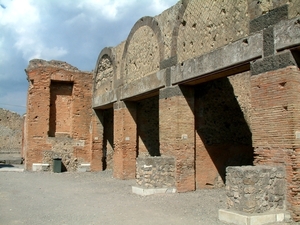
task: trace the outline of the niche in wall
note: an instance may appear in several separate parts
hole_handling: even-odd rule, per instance
[[[72,114],[73,98],[72,100],[73,82],[55,81],[52,80],[50,87],[50,104],[49,129],[48,133],[50,137],[54,137],[60,134],[64,134],[71,135],[72,119]]]

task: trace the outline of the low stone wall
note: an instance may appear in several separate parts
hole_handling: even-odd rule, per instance
[[[262,166],[244,166],[242,167],[227,167],[226,174],[226,186],[227,204],[228,208],[233,210],[250,213],[261,213],[266,212],[272,210],[281,210],[285,209],[285,195],[286,189],[285,172],[284,168],[280,167]]]
[[[175,161],[173,157],[168,157],[164,156],[156,157],[144,156],[146,157],[137,157],[136,175],[136,179],[137,185],[146,188],[164,188],[175,187]]]

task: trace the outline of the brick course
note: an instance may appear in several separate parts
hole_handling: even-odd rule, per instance
[[[253,76],[251,79],[252,101],[253,110],[252,121],[252,128],[254,152],[254,165],[282,165],[286,168],[287,191],[287,207],[291,210],[293,218],[298,222],[300,219],[300,210],[298,205],[300,201],[298,188],[300,184],[299,179],[299,172],[297,168],[299,168],[299,140],[297,135],[299,124],[299,92],[300,94],[299,77],[300,73],[299,68],[293,66]]]

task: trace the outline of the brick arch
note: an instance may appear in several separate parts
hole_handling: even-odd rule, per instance
[[[98,57],[96,65],[94,71],[94,91],[95,95],[100,95],[112,90],[113,88],[115,76],[115,57],[114,55],[111,47],[105,47],[100,53]],[[98,71],[100,70],[100,67],[102,71]]]
[[[171,57],[173,57],[177,55],[177,44],[179,29],[181,22],[182,24],[183,16],[184,14],[188,4],[191,1],[189,0],[182,0],[180,9],[179,10],[177,16],[176,26],[174,28],[172,34],[171,52]]]
[[[140,31],[140,28],[145,27],[147,28],[145,29],[150,29],[153,33],[155,35],[158,46],[158,54],[159,59],[158,60],[158,65],[160,61],[164,59],[164,51],[163,36],[158,22],[154,17],[146,16],[138,20],[132,28],[127,38],[122,56],[121,75],[121,77],[125,78],[127,74],[125,74],[126,64],[126,58],[128,57],[130,44],[131,44],[135,34]]]

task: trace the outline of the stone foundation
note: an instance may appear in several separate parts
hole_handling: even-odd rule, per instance
[[[236,224],[264,224],[272,222],[282,222],[290,219],[289,213],[285,211],[286,207],[286,195],[285,197],[286,190],[285,171],[283,167],[259,166],[245,166],[241,167],[228,167],[226,177],[226,186],[227,204],[228,210],[219,210],[219,219],[226,222],[230,222]]]
[[[262,213],[271,210],[280,210],[285,209],[285,193],[286,189],[285,174],[284,168],[280,167],[258,166],[246,166],[242,167],[228,167],[226,176],[227,204],[228,208],[233,209],[239,211],[251,213]]]
[[[136,178],[136,182],[138,187],[145,188],[171,188],[175,187],[175,161],[173,157],[168,157],[164,156],[158,157],[150,157],[145,156],[145,157],[137,157]]]

